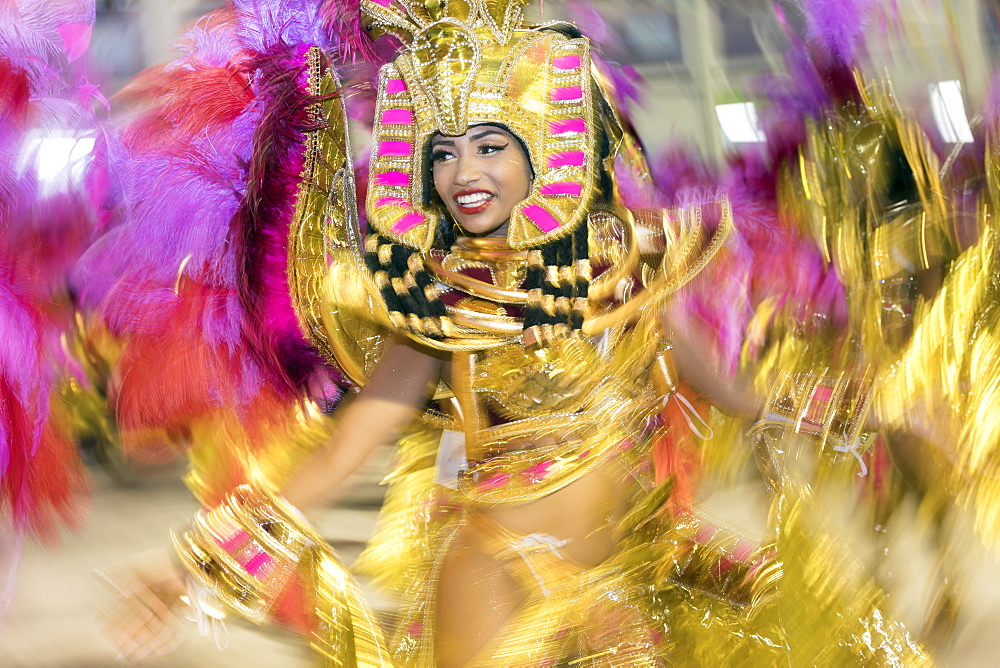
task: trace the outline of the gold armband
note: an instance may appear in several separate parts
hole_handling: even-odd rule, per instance
[[[199,512],[188,531],[173,535],[174,545],[182,563],[194,580],[211,590],[221,602],[255,623],[277,622],[309,635],[312,647],[327,666],[391,666],[382,632],[356,581],[333,551],[292,506],[276,495],[259,486],[243,485],[233,490],[216,508]]]
[[[199,512],[190,529],[182,534],[172,533],[175,549],[184,567],[197,582],[213,590],[222,602],[255,623],[265,623],[277,597],[293,578],[301,562],[311,548],[323,542],[294,509],[278,497],[259,487],[240,485],[215,508]]]
[[[774,598],[777,582],[781,575],[780,563],[775,558],[774,544],[759,544],[728,528],[709,523],[691,513],[685,512],[675,516],[671,530],[659,538],[659,544],[673,547],[658,566],[660,580],[669,579],[699,590],[736,605],[744,605],[755,608]]]
[[[867,474],[867,466],[862,456],[874,440],[874,432],[866,430],[874,388],[871,373],[831,376],[812,373],[800,373],[784,377],[770,394],[763,416],[750,428],[749,435],[757,439],[757,447],[764,473],[773,487],[782,474],[783,464],[775,459],[780,440],[789,433],[801,434],[818,440],[820,449],[840,453],[850,453],[859,463],[862,475]]]

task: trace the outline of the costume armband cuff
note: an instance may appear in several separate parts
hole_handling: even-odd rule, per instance
[[[850,452],[859,459],[871,439],[865,430],[873,393],[873,382],[869,373],[854,375],[829,376],[810,373],[802,373],[784,377],[770,394],[763,417],[753,425],[752,433],[760,434],[772,428],[782,428],[819,439],[822,445],[836,452]]]
[[[266,622],[276,599],[295,576],[300,563],[313,547],[323,541],[308,525],[300,512],[277,495],[257,486],[241,485],[234,490],[215,508],[199,512],[188,531],[172,535],[175,549],[184,567],[196,582],[213,590],[221,602],[257,624]]]
[[[736,605],[760,606],[773,598],[781,572],[773,544],[760,544],[727,527],[707,522],[691,512],[682,512],[675,517],[676,525],[659,541],[674,548],[659,568],[667,570],[659,577],[679,582]]]

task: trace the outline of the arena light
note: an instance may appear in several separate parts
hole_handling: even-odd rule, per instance
[[[19,162],[19,173],[24,174],[34,170],[40,187],[40,196],[63,191],[79,184],[84,178],[89,160],[95,146],[95,139],[86,137],[82,138],[61,136],[51,137],[36,137],[27,140]]]
[[[745,143],[761,143],[766,141],[766,137],[760,128],[754,102],[740,102],[715,105],[715,109],[717,117],[726,139],[732,144]]]
[[[950,143],[973,143],[973,137],[966,110],[959,80],[949,80],[928,85],[932,111],[937,127],[944,141]]]

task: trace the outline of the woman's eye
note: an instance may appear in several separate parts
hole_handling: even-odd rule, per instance
[[[434,150],[431,154],[430,159],[432,163],[442,162],[449,159],[453,157],[453,155],[450,151],[442,150]]]
[[[491,154],[499,152],[503,150],[507,147],[507,144],[502,145],[496,144],[486,144],[479,146],[479,154]]]

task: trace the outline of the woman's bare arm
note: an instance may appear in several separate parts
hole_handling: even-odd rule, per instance
[[[303,462],[284,487],[282,494],[291,503],[302,510],[334,501],[341,493],[344,481],[360,467],[377,446],[394,441],[405,427],[414,420],[429,396],[441,374],[442,360],[412,347],[401,341],[392,341],[387,346],[367,383],[353,400],[341,410],[337,424],[327,444]]]
[[[718,352],[714,345],[714,334],[696,318],[684,314],[678,307],[670,305],[661,314],[661,325],[673,345],[674,362],[680,377],[686,381],[695,391],[706,397],[722,412],[732,416],[747,419],[757,419],[764,406],[764,397],[755,392],[751,383],[740,374],[727,373],[723,368]]]

